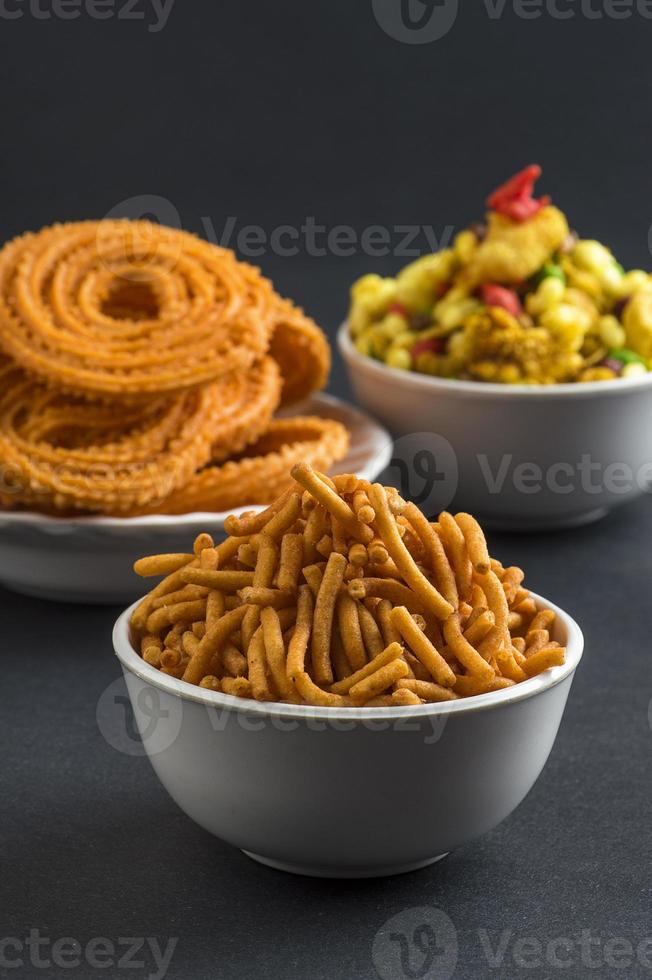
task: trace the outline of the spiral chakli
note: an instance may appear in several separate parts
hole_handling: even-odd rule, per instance
[[[245,370],[266,352],[272,331],[277,298],[270,284],[253,267],[237,261],[233,253],[181,231],[145,221],[107,220],[57,225],[13,240],[0,251],[0,345],[21,367],[63,390],[91,398],[132,400],[179,393],[209,383],[236,370]]]
[[[282,404],[286,405],[304,399],[313,392],[322,389],[327,382],[331,364],[331,351],[326,337],[316,323],[299,308],[289,301],[279,297],[275,305],[273,317],[274,321],[269,351],[280,366],[283,379]]]
[[[274,412],[279,404],[282,381],[277,363],[268,355],[246,372],[235,372],[215,383],[219,391],[218,411],[211,421],[215,432],[210,456],[211,462],[217,463],[241,452],[251,443],[255,442],[269,427]]]
[[[124,514],[160,501],[192,480],[196,472],[213,458],[221,459],[241,450],[267,426],[279,398],[280,380],[277,365],[268,357],[245,373],[170,397],[154,399],[145,406],[136,404],[120,407],[100,402],[95,403],[59,392],[26,376],[10,362],[3,361],[0,368],[0,504],[7,508],[33,508],[49,513],[94,512]]]
[[[325,471],[336,461],[344,457],[349,447],[349,433],[342,424],[334,420],[307,416],[274,420],[266,432],[237,459],[218,465],[209,465],[194,476],[188,483],[157,505],[143,509],[138,513],[155,513],[178,514],[197,511],[223,511],[251,504],[267,504],[293,483],[290,471],[296,462],[306,462]]]

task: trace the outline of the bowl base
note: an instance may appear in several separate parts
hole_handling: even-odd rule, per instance
[[[343,879],[356,879],[380,877],[385,877],[412,872],[429,866],[445,858],[449,852],[444,853],[428,859],[404,865],[388,866],[375,869],[363,869],[357,870],[349,868],[340,869],[327,867],[296,865],[273,859],[244,850],[244,854],[255,861],[271,868],[288,873],[312,877]]]
[[[609,512],[609,508],[601,507],[568,517],[546,517],[536,520],[518,517],[511,519],[504,517],[488,516],[476,511],[476,516],[482,526],[490,530],[509,532],[521,532],[525,533],[553,531],[579,527],[596,522],[604,518]]]

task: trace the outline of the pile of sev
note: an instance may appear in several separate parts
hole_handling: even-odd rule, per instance
[[[229,516],[224,526],[230,537],[216,546],[208,533],[197,537],[192,553],[151,556],[137,561],[134,570],[142,576],[166,576],[138,605],[131,619],[132,641],[146,663],[166,674],[214,692],[260,701],[333,707],[404,706],[451,701],[509,688],[565,661],[565,650],[553,637],[555,612],[539,608],[523,584],[524,572],[491,559],[481,527],[471,515],[443,513],[431,523],[414,503],[406,503],[394,488],[371,483],[348,474],[328,478],[303,461],[292,468],[293,483],[265,512]]]
[[[338,422],[297,418],[294,426],[272,420],[277,407],[301,400],[327,383],[331,355],[324,333],[301,310],[279,295],[257,269],[236,259],[235,254],[185,232],[145,221],[106,220],[61,224],[16,238],[0,251],[0,507],[27,508],[49,513],[100,513],[122,515],[228,509],[240,502],[266,503],[289,483],[288,465],[305,457],[326,468],[347,452],[348,435]]]

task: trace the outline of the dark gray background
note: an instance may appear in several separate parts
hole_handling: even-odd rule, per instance
[[[545,167],[542,186],[568,213],[573,226],[610,244],[625,264],[649,267],[648,231],[652,216],[649,157],[650,21],[636,12],[628,19],[613,19],[623,4],[570,4],[575,17],[522,19],[508,3],[501,18],[489,18],[484,2],[466,3],[449,35],[429,45],[402,44],[382,32],[368,0],[255,3],[177,0],[163,31],[149,32],[150,8],[144,20],[39,18],[24,4],[17,20],[0,16],[0,90],[2,135],[0,234],[5,238],[53,221],[103,216],[126,200],[135,217],[148,194],[165,198],[189,230],[221,229],[229,216],[241,227],[317,224],[364,228],[395,225],[430,225],[438,236],[481,215],[485,193],[520,166],[537,160]],[[651,934],[650,678],[649,661],[650,500],[646,498],[592,528],[536,537],[491,536],[494,553],[528,568],[530,585],[574,613],[587,634],[587,649],[549,765],[527,800],[500,828],[427,871],[383,881],[337,883],[295,878],[261,868],[192,825],[169,800],[144,759],[119,752],[107,744],[95,721],[98,698],[119,673],[111,654],[110,627],[118,610],[46,604],[0,592],[2,711],[0,937],[26,938],[31,928],[50,938],[145,937],[180,937],[168,976],[174,980],[365,980],[377,977],[372,956],[373,938],[391,916],[405,909],[433,905],[451,916],[461,947],[455,978],[644,977],[652,972],[639,963],[619,968],[605,960],[604,945],[614,935],[637,945]],[[303,303],[331,333],[345,312],[347,285],[363,270],[390,271],[405,263],[405,255],[311,255],[305,250],[289,259],[268,250],[256,260],[282,290]],[[596,968],[575,952],[572,967],[525,967],[508,951],[501,967],[491,970],[478,936],[484,928],[495,946],[504,930],[545,943],[591,930]],[[145,977],[149,969],[39,969],[29,965],[0,974],[17,977]],[[331,389],[346,393],[341,366],[336,362]]]

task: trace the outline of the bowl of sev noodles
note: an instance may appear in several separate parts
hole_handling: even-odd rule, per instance
[[[518,806],[537,780],[552,748],[583,647],[581,630],[567,613],[524,588],[522,571],[489,557],[480,527],[469,514],[443,514],[433,523],[391,489],[348,475],[327,477],[300,463],[291,471],[298,486],[261,514],[232,515],[225,523],[229,538],[218,544],[202,533],[188,554],[151,556],[135,563],[140,576],[165,576],[145,598],[122,614],[115,627],[114,644],[146,751],[163,787],[194,822],[264,864],[289,872],[328,877],[366,877],[396,874],[426,866],[496,826]]]

